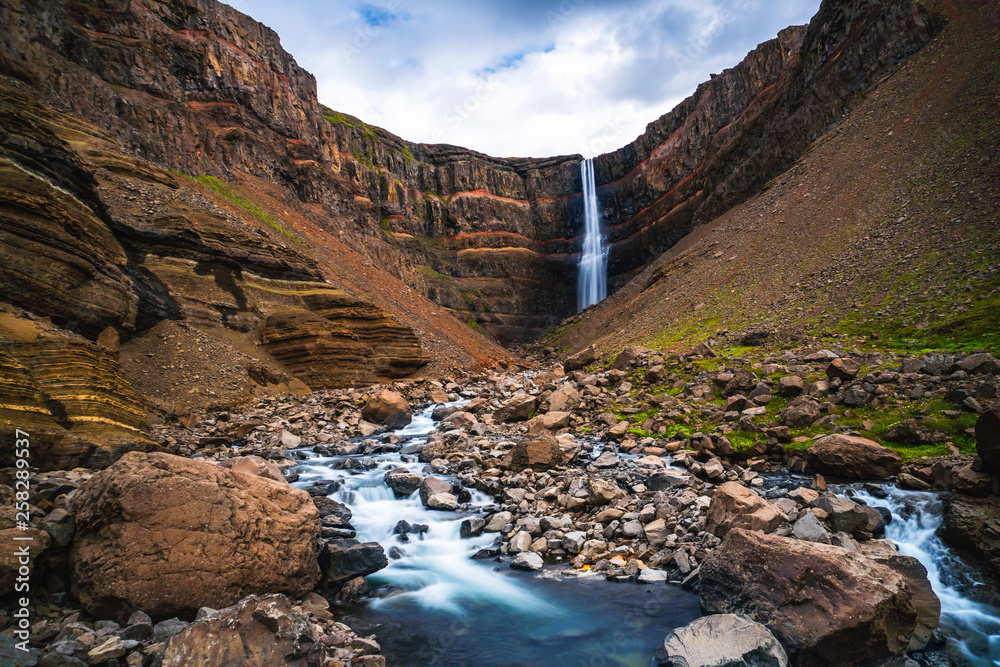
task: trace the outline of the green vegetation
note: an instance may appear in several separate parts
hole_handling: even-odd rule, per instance
[[[281,234],[298,243],[298,239],[275,219],[263,209],[247,199],[231,187],[213,176],[207,175],[194,177],[175,170],[170,171],[207,187],[230,203]]]
[[[415,161],[415,158],[410,148],[409,144],[404,144],[403,155],[405,159],[409,162]]]
[[[324,114],[324,118],[330,122],[334,124],[343,124],[350,128],[355,128],[356,126],[347,120],[345,116],[337,112],[333,112],[330,114]]]

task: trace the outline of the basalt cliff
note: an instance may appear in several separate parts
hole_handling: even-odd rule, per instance
[[[55,466],[110,461],[122,447],[155,447],[148,437],[148,416],[240,401],[257,390],[356,386],[408,377],[426,367],[474,368],[511,362],[509,354],[478,331],[502,342],[533,338],[574,312],[576,269],[583,225],[579,155],[541,159],[494,158],[454,146],[415,144],[320,104],[314,78],[295,64],[273,31],[216,0],[0,0],[0,282],[5,311],[0,319],[0,418],[41,431]],[[786,30],[707,83],[633,142],[594,161],[610,250],[610,283],[617,290],[685,235],[752,196],[782,172],[945,24],[941,14],[915,0],[826,0],[811,24]]]

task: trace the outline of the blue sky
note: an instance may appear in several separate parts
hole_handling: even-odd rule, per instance
[[[488,2],[477,0],[373,0],[364,2],[307,0],[233,0],[228,3],[277,31],[286,50],[317,78],[320,102],[413,141],[456,144],[497,156],[544,156],[579,153],[590,156],[614,150],[636,138],[648,124],[691,94],[699,83],[741,61],[748,51],[789,25],[806,23],[818,9],[820,0],[515,0]]]

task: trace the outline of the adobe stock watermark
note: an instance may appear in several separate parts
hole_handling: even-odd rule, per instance
[[[14,535],[11,547],[18,567],[13,592],[23,594],[16,599],[17,604],[13,614],[13,626],[16,650],[28,653],[31,621],[29,607],[31,560],[30,546],[34,539],[30,533],[22,535]],[[15,433],[15,522],[18,529],[24,533],[30,529],[30,497],[31,475],[29,467],[30,439],[29,433],[16,428]]]
[[[449,131],[454,132],[491,97],[503,87],[494,76],[482,77],[472,92],[459,102],[453,105],[442,114],[444,125],[438,127],[431,132],[431,139],[436,142],[441,142]]]
[[[621,138],[626,129],[625,119],[621,115],[617,115],[605,120],[597,134],[588,140],[586,153],[589,155],[599,155],[613,151],[622,146]]]
[[[726,27],[733,23],[756,4],[756,0],[735,0],[716,11],[715,15],[709,23],[689,38],[684,49],[680,51],[675,50],[668,53],[667,57],[679,68],[688,67],[696,63],[697,58],[702,56],[714,39],[718,37]]]
[[[546,11],[546,17],[551,27],[555,28],[567,22],[569,19],[580,7],[588,2],[588,0],[562,0],[556,9]]]
[[[341,53],[347,63],[351,63],[354,58],[359,55],[373,43],[382,33],[384,28],[381,21],[366,21],[364,26],[355,27],[353,38],[350,42],[345,41],[340,44]],[[403,4],[398,0],[391,0],[383,12],[387,17],[394,18],[399,15],[403,8]]]

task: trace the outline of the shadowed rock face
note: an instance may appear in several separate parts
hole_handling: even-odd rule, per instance
[[[8,2],[0,11],[8,35],[0,49],[6,99],[18,101],[6,111],[32,140],[4,146],[16,164],[2,178],[21,182],[13,196],[24,211],[38,206],[26,194],[45,191],[45,180],[61,183],[92,209],[89,215],[66,202],[44,225],[23,212],[2,221],[39,258],[67,252],[60,232],[73,226],[86,231],[81,242],[101,251],[58,258],[55,276],[37,275],[32,283],[4,285],[15,296],[57,281],[70,287],[62,301],[87,303],[86,313],[51,296],[45,310],[86,319],[90,328],[118,321],[127,329],[181,309],[160,283],[163,270],[146,275],[143,261],[164,248],[197,264],[221,286],[239,269],[276,279],[314,279],[320,274],[308,254],[243,235],[210,207],[188,205],[157,209],[191,183],[160,168],[216,177],[247,199],[265,195],[278,224],[291,224],[282,214],[301,215],[324,234],[335,236],[383,270],[467,321],[475,320],[502,339],[525,338],[549,328],[575,309],[576,267],[584,223],[578,156],[498,159],[453,146],[415,144],[319,105],[314,78],[298,66],[271,30],[215,0],[150,0]],[[911,1],[827,0],[809,27],[792,27],[754,50],[741,64],[712,79],[628,146],[596,159],[599,193],[611,244],[611,286],[617,288],[692,228],[746,199],[795,160],[896,65],[930,38],[942,21]],[[62,109],[43,132],[16,97]],[[223,315],[242,321],[238,304],[226,304]],[[128,200],[128,184],[142,181],[142,194]],[[111,240],[91,218],[96,215],[112,228]],[[55,230],[42,242],[40,229]]]

